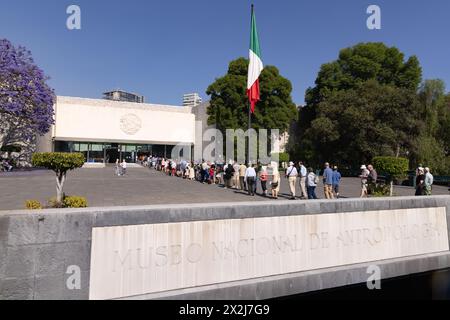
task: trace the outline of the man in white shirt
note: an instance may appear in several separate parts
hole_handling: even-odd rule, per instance
[[[291,200],[295,200],[296,190],[296,184],[298,173],[298,172],[292,161],[291,163],[290,161],[289,166],[286,171],[286,177],[288,180],[291,193]]]
[[[254,196],[255,196],[255,192],[254,187],[256,179],[256,172],[254,168],[254,165],[250,164],[249,163],[249,167],[246,169],[245,176],[246,177],[244,177],[247,182],[247,187],[249,195]]]
[[[304,162],[299,162],[300,174],[300,180],[301,198],[303,199],[307,199],[308,197],[308,195],[306,189],[306,185],[307,175],[308,173],[306,168],[303,163]]]

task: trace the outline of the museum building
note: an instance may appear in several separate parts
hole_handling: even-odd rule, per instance
[[[189,146],[193,148],[195,141],[196,120],[201,121],[205,120],[206,114],[206,105],[191,107],[172,106],[109,100],[105,99],[92,99],[58,96],[54,107],[55,117],[55,122],[48,134],[39,138],[37,152],[79,152],[84,154],[89,164],[106,164],[124,160],[133,164],[146,155],[154,155],[164,157],[170,157],[172,149],[177,145]]]

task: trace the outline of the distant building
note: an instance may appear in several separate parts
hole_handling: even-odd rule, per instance
[[[103,95],[103,99],[115,101],[130,102],[139,103],[143,103],[146,101],[145,100],[144,96],[139,95],[121,90],[113,90],[115,91],[105,92]]]
[[[189,94],[185,94],[183,97],[183,106],[186,107],[195,107],[201,104],[202,103],[202,99],[199,95],[198,93],[191,93]]]

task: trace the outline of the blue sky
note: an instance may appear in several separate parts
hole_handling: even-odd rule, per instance
[[[50,84],[59,95],[99,98],[102,92],[116,87],[145,95],[148,102],[180,105],[183,93],[199,92],[204,99],[207,86],[226,72],[229,61],[240,56],[248,56],[250,28],[250,3],[255,3],[257,20],[264,63],[277,66],[282,74],[293,83],[293,100],[299,104],[303,103],[306,88],[313,85],[321,64],[336,59],[340,49],[362,42],[379,41],[396,46],[407,55],[417,55],[422,65],[424,78],[441,78],[450,86],[450,0],[371,0],[317,0],[313,1],[295,0],[221,0],[168,0],[0,0],[0,38],[6,38],[31,50],[38,65],[51,77]],[[80,5],[82,12],[82,31],[69,31],[66,27],[66,8],[71,4]],[[380,5],[382,12],[382,30],[371,31],[366,28],[366,8],[372,4]]]

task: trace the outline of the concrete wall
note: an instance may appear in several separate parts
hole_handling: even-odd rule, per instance
[[[138,207],[94,208],[72,210],[16,211],[9,211],[0,212],[0,299],[89,299],[89,292],[92,227],[102,227],[232,219],[303,215],[417,208],[427,208],[446,207],[447,224],[450,220],[450,196],[437,196],[435,197],[412,197],[385,199],[360,199],[325,201],[281,201],[277,202],[226,204],[171,205]],[[356,283],[365,282],[368,276],[366,272],[367,266],[374,263],[362,263],[353,265],[301,272],[240,281],[133,297],[135,299],[262,299],[294,294]],[[383,278],[393,277],[450,267],[450,254],[445,252],[380,261],[375,262],[381,269]],[[79,266],[81,270],[81,290],[67,290],[66,282],[70,275],[66,273],[68,267],[74,265]]]

